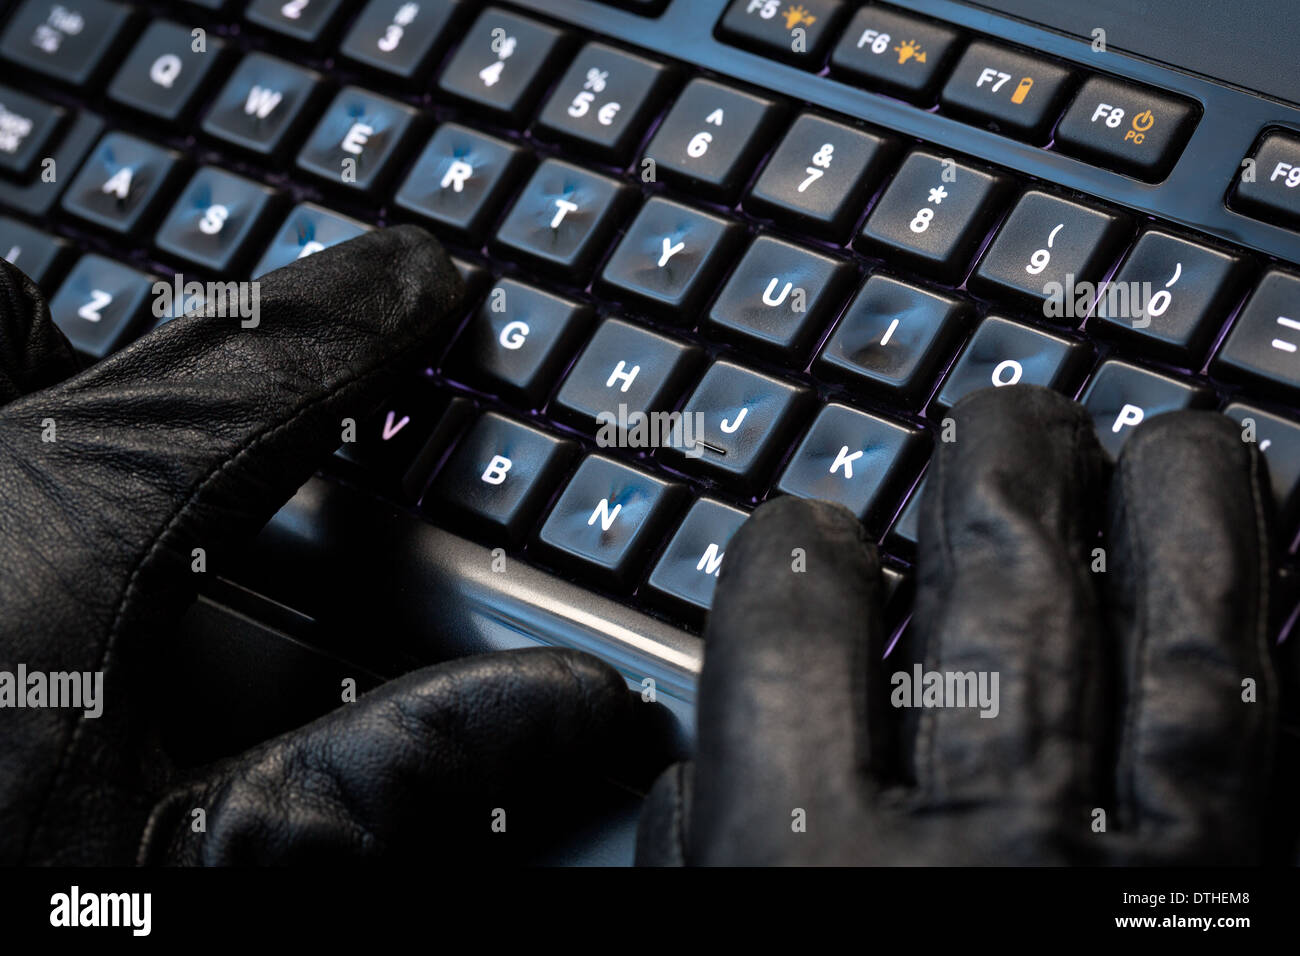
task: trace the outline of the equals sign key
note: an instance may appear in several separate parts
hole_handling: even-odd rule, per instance
[[[1274,338],[1271,344],[1273,348],[1290,353],[1295,353],[1297,350],[1297,344],[1291,341],[1279,338]],[[1300,321],[1283,316],[1279,316],[1275,319],[1277,324],[1291,330],[1295,330],[1300,331]]]
[[[1236,380],[1252,380],[1267,390],[1293,397],[1300,393],[1300,311],[1300,276],[1274,269],[1266,274],[1243,308],[1212,364],[1211,372]]]

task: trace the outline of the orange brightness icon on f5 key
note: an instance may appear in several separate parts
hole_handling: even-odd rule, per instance
[[[796,5],[787,6],[784,12],[784,16],[787,30],[792,30],[801,24],[809,26],[816,22],[817,17],[811,14],[801,5]]]

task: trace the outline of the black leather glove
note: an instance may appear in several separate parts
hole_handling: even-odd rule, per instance
[[[99,717],[81,708],[0,706],[0,863],[277,862],[346,857],[457,849],[456,834],[490,835],[493,810],[535,803],[545,793],[563,793],[575,765],[598,767],[607,743],[625,733],[635,700],[615,671],[591,657],[550,648],[473,658],[409,674],[304,728],[196,775],[179,779],[159,746],[154,704],[168,675],[156,663],[194,591],[193,550],[203,548],[210,569],[261,526],[341,440],[343,418],[359,419],[382,401],[402,358],[414,358],[443,330],[464,290],[439,244],[420,229],[405,227],[367,234],[262,277],[258,327],[213,315],[183,317],[83,373],[35,287],[5,262],[0,268],[0,673],[103,672]],[[196,833],[194,809],[204,810],[207,830]]]
[[[1153,418],[1132,433],[1112,473],[1083,408],[1049,390],[1012,386],[976,394],[954,407],[955,441],[936,446],[922,505],[914,617],[904,642],[884,659],[878,555],[852,514],[836,506],[781,497],[760,507],[729,543],[708,626],[698,708],[698,748],[694,765],[675,765],[660,778],[642,815],[637,858],[644,864],[1202,864],[1259,862],[1266,852],[1264,802],[1272,765],[1276,698],[1266,634],[1269,576],[1267,497],[1259,451],[1226,416],[1184,411]],[[914,664],[926,672],[975,674],[960,685],[985,701],[962,707],[956,680],[939,707],[914,707]]]

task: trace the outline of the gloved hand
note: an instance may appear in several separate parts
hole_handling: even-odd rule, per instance
[[[729,542],[709,618],[699,695],[697,759],[661,775],[642,814],[637,857],[642,864],[1208,864],[1257,862],[1264,856],[1264,803],[1272,766],[1276,697],[1266,635],[1269,580],[1268,507],[1261,456],[1230,419],[1213,413],[1179,412],[1152,418],[1130,436],[1112,473],[1083,408],[1045,388],[1011,387],[976,393],[952,409],[956,440],[937,444],[922,503],[914,617],[903,643],[884,659],[877,551],[850,512],[828,504],[781,498],[762,505]],[[956,681],[944,707],[917,707],[914,661],[926,672],[975,674],[970,697],[985,689],[984,705],[960,707]]]
[[[382,401],[403,358],[415,359],[454,314],[463,286],[441,247],[421,229],[407,227],[374,232],[261,278],[260,325],[246,330],[237,318],[183,317],[83,373],[35,287],[5,262],[0,268],[0,672],[103,672],[101,716],[87,717],[83,708],[0,706],[0,863],[280,862],[418,852],[432,839],[443,854],[457,850],[457,834],[490,834],[492,812],[565,790],[576,766],[596,768],[629,724],[635,700],[615,671],[589,656],[550,648],[473,658],[408,674],[302,729],[181,780],[157,745],[158,654],[195,591],[192,549],[203,548],[210,568],[267,521],[340,441],[344,417],[361,418]],[[193,828],[197,808],[206,813],[206,833]]]

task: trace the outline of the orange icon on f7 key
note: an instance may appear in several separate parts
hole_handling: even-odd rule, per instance
[[[1020,80],[1011,97],[1011,102],[1018,105],[1024,102],[1034,82],[1032,77],[1025,77]]]

